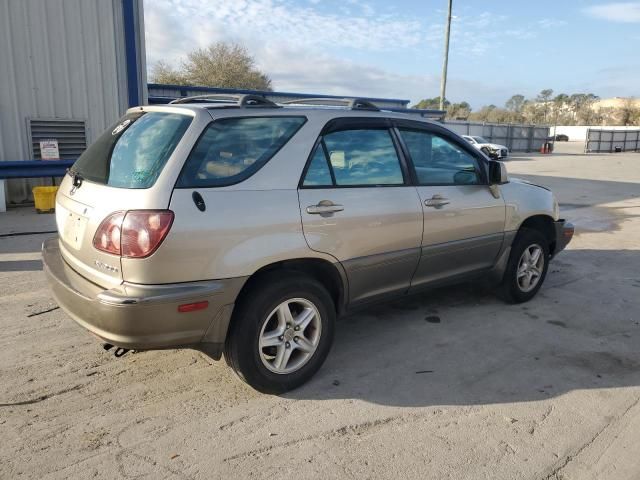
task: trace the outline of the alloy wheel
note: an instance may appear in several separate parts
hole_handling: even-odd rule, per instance
[[[527,293],[534,289],[539,283],[543,273],[545,260],[544,251],[540,245],[533,244],[525,248],[519,260],[516,274],[518,286],[521,291]]]
[[[306,299],[294,298],[283,301],[267,316],[261,328],[259,340],[259,355],[264,366],[273,373],[282,374],[290,374],[300,369],[309,361],[317,349],[322,331],[322,324],[319,312],[315,305]]]

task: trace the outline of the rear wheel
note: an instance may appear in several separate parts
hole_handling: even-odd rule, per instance
[[[537,230],[522,228],[512,246],[508,264],[500,288],[501,296],[510,303],[520,303],[528,301],[536,295],[543,283],[548,269],[549,257],[549,250],[548,243],[544,235]]]
[[[249,290],[237,307],[225,347],[225,359],[241,379],[259,391],[266,393],[282,393],[300,386],[311,378],[321,366],[326,358],[332,344],[335,319],[335,311],[331,297],[323,286],[314,279],[292,271],[281,271],[264,277]]]

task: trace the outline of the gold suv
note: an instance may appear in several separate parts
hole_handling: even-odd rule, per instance
[[[44,267],[55,298],[68,315],[121,355],[130,349],[196,348],[219,360],[222,355],[243,380],[262,392],[283,392],[303,384],[321,367],[331,347],[336,317],[355,307],[478,276],[494,278],[502,297],[514,303],[531,299],[542,286],[551,258],[565,247],[573,235],[573,227],[560,218],[557,202],[550,190],[508,177],[503,164],[490,159],[443,125],[407,114],[383,111],[361,99],[317,100],[278,105],[253,95],[186,98],[169,105],[132,108],[83,153],[63,180],[56,201],[58,236],[43,244]]]

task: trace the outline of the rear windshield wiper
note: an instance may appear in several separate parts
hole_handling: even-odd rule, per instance
[[[72,176],[73,182],[72,180],[73,187],[77,188],[81,186],[82,182],[84,179],[81,174],[71,167],[68,171],[69,175]]]

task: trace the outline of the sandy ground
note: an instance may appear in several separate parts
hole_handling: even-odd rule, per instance
[[[581,145],[557,144],[563,154],[518,156],[507,163],[510,173],[553,187],[560,199],[565,216],[576,223],[577,235],[569,248],[554,260],[547,281],[537,298],[524,305],[508,306],[473,284],[444,289],[363,311],[339,321],[335,345],[326,364],[308,386],[281,397],[258,394],[236,379],[224,362],[211,362],[193,350],[131,353],[117,360],[57,308],[46,287],[37,250],[46,235],[0,236],[0,478],[59,478],[352,478],[639,479],[640,473],[640,154],[581,155]],[[0,216],[0,233],[50,230],[53,216],[34,215],[22,208]]]

